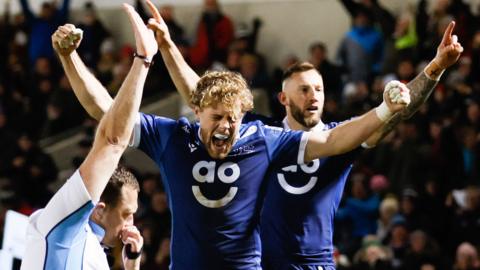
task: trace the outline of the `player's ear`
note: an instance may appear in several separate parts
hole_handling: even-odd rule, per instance
[[[95,207],[92,214],[94,219],[98,221],[102,219],[105,211],[105,208],[106,206],[104,202],[99,202]]]
[[[282,105],[286,106],[288,105],[287,103],[287,99],[285,93],[282,91],[280,91],[277,95],[277,97],[279,101]]]
[[[195,115],[197,119],[198,121],[199,119],[199,113],[202,111],[199,106],[195,106],[193,110],[194,110]]]

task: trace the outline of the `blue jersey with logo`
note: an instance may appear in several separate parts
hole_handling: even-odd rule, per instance
[[[289,160],[295,159],[304,152],[300,148],[303,132],[287,131],[274,127],[265,126],[259,121],[241,125],[239,136],[229,155],[224,160],[214,159],[209,156],[199,138],[199,125],[189,123],[184,117],[177,121],[170,119],[141,113],[141,134],[139,148],[154,160],[160,169],[169,200],[172,216],[171,269],[260,269],[260,239],[258,229],[258,223],[262,194],[262,182],[271,163],[286,165]]]
[[[275,166],[268,175],[267,190],[261,216],[262,263],[265,269],[296,269],[300,266],[334,266],[333,255],[333,220],[341,199],[345,183],[352,166],[352,162],[358,151],[356,150],[346,154],[314,160],[308,164],[297,165],[295,159],[291,159],[288,165]],[[324,124],[323,130],[335,127],[337,123]]]

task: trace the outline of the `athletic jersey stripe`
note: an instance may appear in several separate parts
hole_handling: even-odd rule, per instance
[[[78,214],[83,217],[87,212],[89,216],[92,209],[93,209],[93,205],[92,201],[89,201],[77,209],[58,223],[49,232],[45,238],[46,242],[46,251],[44,263],[44,270],[51,269],[59,269],[58,266],[60,265],[56,265],[57,267],[53,267],[48,264],[63,264],[65,267],[68,256],[63,257],[64,261],[61,262],[51,261],[51,258],[48,253],[50,245],[56,244],[55,238],[51,239],[54,235],[58,229],[62,229],[61,225],[65,225],[65,228],[67,228],[71,225],[67,223]],[[66,250],[66,255],[70,255],[70,250]],[[84,243],[80,246],[84,247]],[[83,255],[83,251],[79,254]],[[74,223],[76,220],[71,221]],[[60,235],[64,235],[61,232]],[[75,238],[71,238],[72,240]]]

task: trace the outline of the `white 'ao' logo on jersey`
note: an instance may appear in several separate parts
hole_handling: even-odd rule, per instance
[[[292,186],[287,182],[283,173],[278,173],[277,176],[280,185],[283,189],[289,193],[296,195],[304,194],[311,190],[315,185],[318,179],[316,176],[311,176],[309,180],[305,185],[300,187],[296,187]],[[297,165],[293,165],[282,168],[282,171],[296,173],[299,166],[304,173],[311,174],[318,170],[321,160],[317,159],[308,164]]]
[[[230,162],[226,162],[220,165],[217,170],[215,161],[199,161],[193,166],[192,172],[194,179],[200,183],[213,183],[215,178],[215,172],[220,181],[226,184],[230,184],[234,182],[239,178],[240,174],[240,167],[236,163]],[[216,200],[211,200],[205,197],[202,193],[198,185],[192,185],[192,191],[194,196],[199,203],[206,207],[213,208],[217,208],[222,207],[228,204],[235,196],[238,190],[238,187],[230,187],[226,195],[220,199]]]

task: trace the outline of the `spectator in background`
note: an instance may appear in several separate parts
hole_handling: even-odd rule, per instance
[[[19,0],[28,25],[30,29],[29,48],[29,59],[32,64],[40,57],[45,57],[49,59],[54,59],[54,53],[51,44],[51,35],[55,32],[56,28],[67,21],[69,13],[70,0],[63,0],[63,4],[58,10],[54,1],[50,2],[45,1],[42,3],[40,12],[37,17],[33,13],[29,5],[28,0]]]
[[[246,53],[240,58],[240,62],[239,71],[248,83],[252,90],[260,88],[264,89],[269,86],[269,79],[268,75],[265,70],[263,70],[260,63],[260,59],[254,54],[250,54]]]
[[[396,52],[395,59],[400,60],[407,58],[412,59],[416,59],[416,50],[418,42],[418,37],[416,31],[416,24],[414,15],[410,11],[406,10],[398,17],[395,29],[393,36],[395,40],[395,50]]]
[[[394,218],[399,212],[399,205],[398,200],[394,197],[386,197],[381,203],[379,209],[379,216],[376,235],[380,241],[384,241],[391,229],[393,225]]]
[[[438,44],[442,37],[442,33],[446,28],[449,22],[453,20],[453,16],[448,13],[449,0],[441,0],[433,1],[433,11],[430,16],[426,9],[428,1],[424,0],[418,1],[417,14],[417,32],[419,35],[419,39],[423,41],[419,45],[419,52],[420,60],[426,60],[435,54],[434,44]]]
[[[252,84],[263,88],[270,87],[271,83],[268,77],[264,56],[257,51],[256,47],[258,39],[258,34],[262,24],[262,21],[258,18],[254,18],[252,22],[253,29],[249,30],[247,25],[243,23],[238,27],[235,34],[235,38],[230,45],[227,52],[226,58],[223,63],[219,61],[222,59],[215,60],[212,64],[210,68],[214,70],[228,70],[242,73],[246,70],[246,74],[250,73],[247,81]],[[252,77],[252,73],[256,73],[257,74]]]
[[[9,160],[6,176],[13,180],[12,184],[16,194],[23,198],[27,199],[30,205],[34,207],[40,207],[46,204],[46,203],[51,196],[51,194],[47,187],[49,183],[55,180],[57,176],[57,168],[51,157],[43,151],[31,137],[26,134],[22,134],[17,140],[15,147],[7,160]]]
[[[363,237],[375,234],[377,229],[377,219],[380,202],[379,197],[371,192],[369,189],[368,182],[365,175],[358,173],[351,176],[351,194],[340,207],[335,217],[339,221],[347,221],[351,223],[351,228],[350,237],[344,239],[347,246],[350,246],[344,251],[348,254],[353,254],[361,245]]]
[[[478,252],[476,248],[471,244],[467,242],[463,242],[457,247],[455,262],[453,266],[453,270],[476,270],[480,269],[480,262],[478,256]]]
[[[113,79],[114,68],[117,62],[117,57],[115,49],[115,45],[112,39],[110,38],[103,42],[100,48],[100,56],[97,63],[96,70],[99,81],[104,85],[109,85]]]
[[[450,208],[454,213],[451,219],[450,233],[449,238],[451,239],[450,244],[451,249],[458,245],[463,241],[467,241],[474,245],[480,245],[480,188],[476,186],[470,186],[461,192],[455,191],[453,193],[453,198],[450,198],[449,203]],[[455,194],[461,194],[458,196]],[[454,199],[454,202],[451,200]]]
[[[141,189],[139,195],[139,209],[137,212],[137,216],[140,218],[144,218],[148,214],[149,214],[152,208],[151,204],[151,200],[152,196],[158,189],[158,185],[161,181],[159,175],[151,173],[147,173],[142,177],[141,182]]]
[[[465,124],[470,126],[475,129],[476,132],[480,132],[480,104],[479,100],[475,99],[471,99],[466,101],[467,106],[466,113],[466,120]]]
[[[382,245],[376,238],[371,236],[367,236],[363,241],[361,249],[355,254],[354,259],[354,264],[352,268],[354,270],[388,270],[392,269],[392,253],[390,249]]]
[[[434,239],[436,239],[439,245],[443,246],[447,239],[443,236],[447,235],[448,226],[446,225],[449,223],[448,218],[447,210],[445,206],[445,201],[444,197],[440,193],[438,186],[436,174],[429,173],[432,174],[425,182],[423,190],[418,198],[419,212],[422,213],[423,218],[429,222],[425,223],[424,229],[426,233]]]
[[[47,119],[47,114],[45,109],[56,84],[55,74],[52,65],[52,60],[46,57],[37,58],[30,82],[28,95],[30,99],[30,107],[29,116],[33,120],[29,131],[36,135],[41,129],[44,123]]]
[[[121,86],[123,82],[129,71],[130,66],[133,61],[132,56],[135,52],[133,48],[129,45],[124,45],[120,50],[117,57],[112,70],[112,79],[106,87],[111,96],[115,96],[115,95]]]
[[[404,186],[413,186],[420,181],[424,177],[422,169],[422,165],[424,161],[424,157],[422,154],[420,146],[421,144],[417,125],[410,119],[399,124],[396,132],[396,136],[393,142],[390,146],[395,154],[392,156],[388,165],[388,177],[391,181],[392,190],[396,192],[401,192]]]
[[[157,266],[151,269],[157,269],[168,266],[168,257],[164,257],[169,254],[169,245],[165,251],[165,240],[170,238],[171,216],[168,206],[167,197],[164,191],[156,190],[151,196],[150,204],[148,212],[146,213],[144,221],[147,227],[152,230],[149,237],[149,243],[145,250],[147,259],[147,265]]]
[[[285,116],[285,109],[283,105],[279,101],[278,96],[282,89],[283,74],[287,68],[293,65],[298,62],[299,62],[299,58],[295,55],[291,54],[286,56],[281,62],[281,65],[275,67],[272,73],[268,96],[269,98],[269,103],[272,116],[271,118],[277,121],[281,121]]]
[[[409,239],[409,247],[407,250],[404,260],[404,264],[403,269],[408,270],[421,269],[422,265],[430,264],[439,269],[442,265],[442,258],[439,252],[438,246],[435,241],[428,236],[425,232],[420,230],[416,230],[411,233]]]
[[[415,76],[415,69],[414,62],[410,59],[404,59],[399,62],[397,66],[397,71],[396,76],[397,74],[397,80],[398,80],[405,83],[412,80]]]
[[[235,32],[233,23],[229,17],[221,12],[219,4],[216,0],[204,0],[203,12],[197,29],[196,42],[191,48],[190,57],[191,63],[194,69],[207,69],[214,61],[225,62],[226,57],[229,46],[234,39]]]
[[[387,239],[386,245],[389,247],[393,254],[392,261],[392,267],[395,269],[401,269],[404,265],[404,261],[406,254],[409,242],[409,232],[407,228],[406,220],[400,215],[397,215],[392,222],[392,225],[389,237]]]
[[[64,74],[60,79],[58,85],[54,90],[47,104],[47,120],[43,128],[43,137],[47,137],[58,134],[58,133],[80,125],[86,117],[85,112],[79,103],[68,81],[67,77]]]
[[[105,28],[103,24],[98,17],[96,9],[93,2],[85,2],[81,22],[78,27],[83,30],[83,36],[82,45],[78,48],[78,52],[84,60],[86,65],[92,68],[95,68],[100,58],[100,49],[102,44],[110,35],[109,31]]]
[[[310,55],[309,62],[314,65],[317,70],[322,74],[323,81],[325,89],[328,89],[327,98],[332,98],[339,103],[341,99],[341,85],[340,70],[337,66],[330,62],[327,58],[327,49],[325,44],[321,42],[315,42],[310,45],[309,50]]]
[[[402,195],[400,201],[400,212],[404,220],[404,224],[408,231],[413,231],[419,229],[423,229],[428,221],[423,216],[420,212],[420,209],[418,203],[418,194],[416,190],[412,188],[408,187],[402,191]]]
[[[357,5],[353,10],[349,5],[354,2],[350,0],[341,0],[352,17],[353,21],[351,29],[346,34],[341,42],[337,55],[338,61],[347,71],[347,81],[360,82],[365,82],[370,83],[373,79],[374,75],[378,74],[381,70],[383,58],[383,52],[384,46],[382,34],[374,28],[374,18],[372,12],[367,8],[362,5]]]
[[[178,23],[174,16],[174,6],[166,4],[160,7],[159,10],[161,16],[168,27],[170,35],[173,41],[177,43],[185,39],[184,34],[184,30],[182,26]],[[147,23],[150,16],[145,9],[143,3],[145,1],[139,0],[135,0],[135,7],[142,19]]]
[[[457,69],[456,69],[449,73],[445,84],[449,89],[454,90],[453,95],[460,96],[468,97],[474,94],[473,91],[473,80],[475,75],[471,73],[471,67],[472,61],[470,57],[464,56],[459,59],[458,65]]]
[[[244,27],[237,30],[236,37],[232,44],[232,48],[233,47],[247,53],[250,53],[259,55],[256,49],[257,45],[259,31],[263,23],[261,19],[256,17],[252,22],[252,27],[251,31],[248,31],[248,27],[244,24],[241,25]],[[261,56],[262,60],[263,62],[263,58]]]
[[[10,1],[8,0],[6,1],[5,1],[3,17],[0,17],[0,51],[4,52],[7,56],[8,55],[9,49],[9,43],[10,45],[12,39],[11,35],[12,35],[11,29],[10,18]],[[6,70],[7,57],[1,57],[0,60],[0,70],[1,74],[5,74]],[[4,82],[4,78],[2,78],[2,82]]]
[[[463,162],[463,173],[465,176],[464,182],[468,185],[474,185],[477,183],[480,176],[479,174],[480,166],[480,150],[477,138],[477,133],[474,128],[469,126],[464,126],[460,131],[461,142]]]
[[[190,45],[185,36],[185,32],[183,27],[175,17],[174,6],[166,4],[159,7],[159,11],[163,19],[170,31],[170,35],[173,41],[177,46],[179,50],[188,62],[190,58],[189,54]],[[156,64],[151,67],[152,71],[157,76],[148,76],[145,88],[145,96],[149,96],[150,94],[168,91],[173,91],[175,87],[169,75],[163,59],[160,54],[157,54],[152,61]],[[143,4],[144,0],[135,0],[135,7],[146,24],[151,15],[146,10]]]
[[[470,53],[471,49],[470,45],[475,32],[478,28],[478,19],[473,14],[470,7],[470,3],[467,4],[465,0],[450,0],[448,4],[447,10],[453,17],[457,21],[458,29],[457,35],[459,40],[462,44],[466,44],[465,48],[467,53]]]

